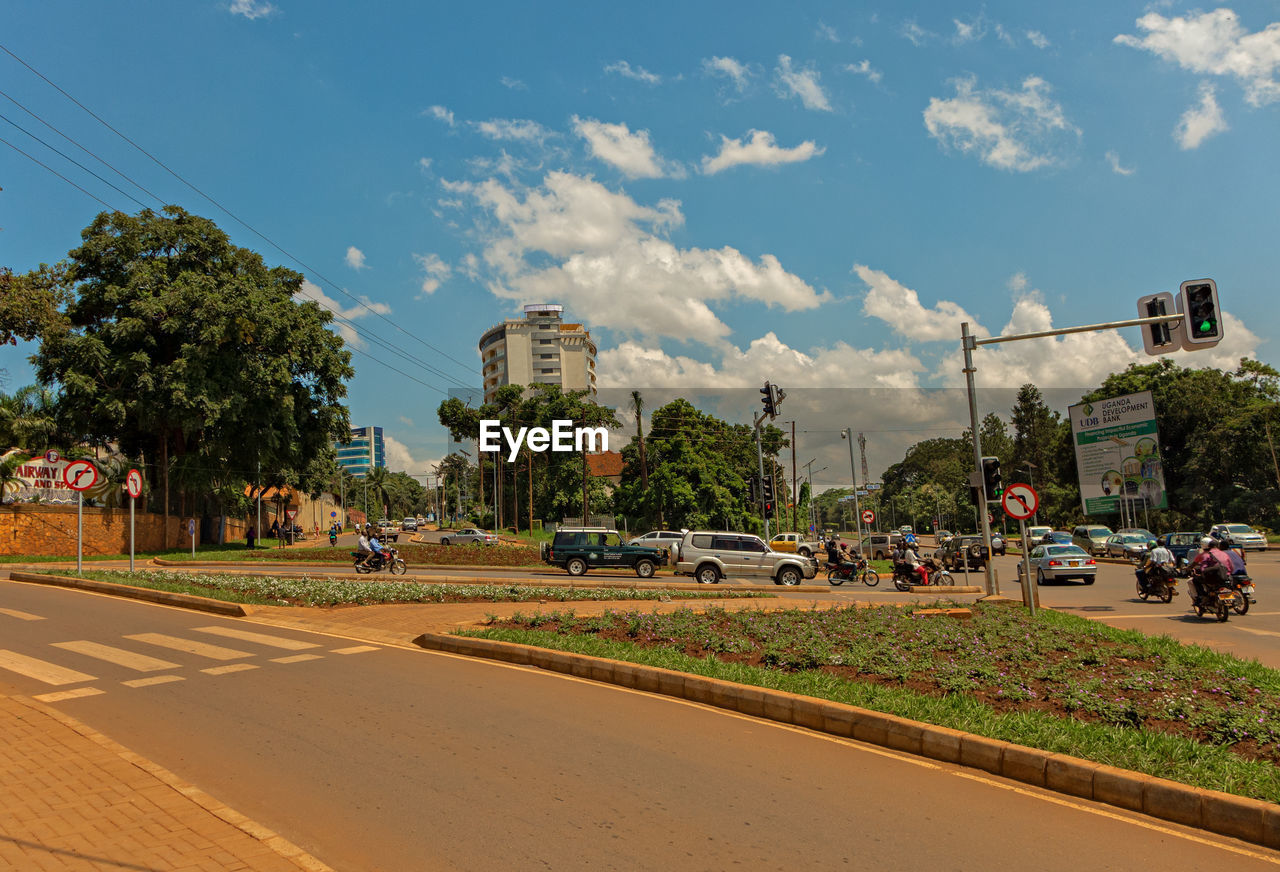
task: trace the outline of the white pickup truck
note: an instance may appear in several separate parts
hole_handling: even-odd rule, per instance
[[[822,551],[823,547],[819,542],[807,540],[801,533],[778,533],[767,542],[771,550],[779,552],[796,553],[804,557],[810,557]]]

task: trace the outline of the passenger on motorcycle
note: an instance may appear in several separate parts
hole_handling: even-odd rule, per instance
[[[1148,547],[1143,564],[1136,571],[1137,578],[1143,592],[1148,589],[1148,573],[1152,570],[1164,571],[1171,574],[1173,570],[1174,560],[1172,553],[1168,548],[1154,540],[1148,542]]]
[[[928,585],[928,567],[920,561],[918,554],[904,543],[897,553],[900,560],[896,561],[908,577],[919,575],[921,585]]]
[[[361,530],[357,542],[357,552],[360,556],[360,563],[367,563],[372,551],[368,537],[364,530]]]
[[[1198,600],[1204,598],[1207,590],[1230,585],[1230,559],[1215,540],[1205,536],[1201,541],[1201,551],[1192,562],[1192,578]]]
[[[372,552],[365,562],[375,571],[381,568],[384,553],[382,544],[376,536],[369,538],[369,545]]]

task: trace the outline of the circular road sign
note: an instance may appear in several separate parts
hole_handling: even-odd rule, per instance
[[[50,449],[45,453],[44,458],[48,463],[57,463],[61,458],[60,453],[55,449]]]
[[[127,493],[134,499],[138,498],[142,494],[143,482],[141,474],[137,469],[130,469],[126,476],[125,485]]]
[[[868,509],[862,511],[861,518],[864,523],[870,524],[875,521],[875,514],[873,510]]]
[[[98,469],[89,460],[75,460],[68,464],[63,473],[63,480],[69,488],[78,491],[83,491],[89,489],[97,482],[99,475]]]
[[[1038,507],[1038,495],[1032,487],[1026,484],[1018,483],[1009,486],[1005,489],[1002,499],[1002,504],[1005,512],[1014,519],[1023,520],[1030,518],[1036,511]]]
[[[337,516],[337,512],[332,510],[330,514],[331,518],[336,518]]]

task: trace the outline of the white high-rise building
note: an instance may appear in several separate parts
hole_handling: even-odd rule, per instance
[[[595,369],[597,349],[584,325],[562,322],[563,306],[551,304],[526,305],[524,319],[509,319],[485,332],[479,341],[482,363],[485,402],[491,401],[498,387],[507,384],[556,384],[566,391],[586,389],[593,400],[597,394]]]

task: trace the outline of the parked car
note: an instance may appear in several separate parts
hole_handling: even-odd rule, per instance
[[[709,584],[717,583],[725,577],[772,578],[776,584],[792,586],[815,576],[818,564],[816,559],[770,550],[761,537],[742,533],[710,531],[688,531],[675,547],[675,570],[677,575],[690,575],[700,583]]]
[[[1128,533],[1116,534],[1107,538],[1105,546],[1105,556],[1110,557],[1127,559],[1136,562],[1140,561],[1147,552],[1147,544],[1150,540],[1147,536],[1132,532]]]
[[[1074,544],[1092,555],[1100,555],[1105,552],[1106,540],[1111,536],[1116,534],[1109,528],[1101,525],[1079,525],[1072,530],[1072,539]]]
[[[942,548],[941,562],[945,568],[953,572],[962,571],[966,564],[971,571],[984,569],[988,557],[985,544],[981,536],[973,535],[955,535],[948,540]]]
[[[667,564],[668,553],[665,548],[641,546],[624,542],[618,531],[602,527],[562,527],[556,531],[552,543],[543,543],[541,550],[542,558],[548,564],[564,568],[572,576],[582,576],[591,568],[630,568],[641,578],[652,578],[658,567]]]
[[[1267,550],[1268,545],[1265,535],[1253,530],[1248,524],[1234,523],[1220,523],[1211,528],[1209,535],[1214,538],[1227,539],[1242,549]]]
[[[416,532],[418,528],[418,525],[416,517],[405,517],[401,523],[401,530],[405,532]]]
[[[1191,560],[1200,549],[1200,543],[1205,534],[1198,532],[1181,531],[1162,535],[1157,541],[1164,545],[1170,550],[1176,562],[1180,563],[1184,559]]]
[[[682,535],[679,531],[663,530],[655,530],[630,539],[627,544],[665,549],[669,549],[681,539]]]
[[[1078,579],[1091,586],[1096,579],[1097,568],[1096,561],[1087,551],[1075,545],[1039,545],[1032,549],[1027,558],[1031,573],[1038,585],[1043,585],[1050,581],[1054,582],[1072,579]]]
[[[808,557],[821,551],[823,547],[821,543],[809,540],[800,533],[779,533],[772,537],[768,543],[771,550],[780,552],[797,553],[803,556]]]
[[[465,528],[458,531],[449,533],[441,537],[441,545],[463,544],[482,545],[495,545],[498,541],[498,536],[476,528]]]

